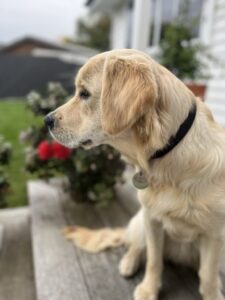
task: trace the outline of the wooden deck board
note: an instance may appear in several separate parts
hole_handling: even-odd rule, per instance
[[[32,214],[32,225],[33,253],[35,268],[35,272],[37,295],[37,300],[90,300],[90,299],[84,277],[75,251],[73,245],[65,241],[61,233],[62,228],[66,226],[67,224],[61,208],[61,203],[58,191],[55,187],[40,181],[35,182],[30,182],[28,186],[28,191]]]
[[[176,266],[167,263],[165,265],[163,277],[163,283],[162,290],[160,294],[159,300],[164,299],[172,300],[185,299],[193,299],[200,300],[201,297],[198,291],[198,284],[199,284],[198,280],[197,275],[193,270],[180,266]],[[136,190],[131,185],[127,184],[125,185],[117,184],[116,188],[118,199],[122,207],[127,213],[130,217],[135,214],[139,208],[139,204],[136,200],[137,195],[136,194]]]
[[[197,275],[191,270],[185,267],[175,266],[166,262],[163,275],[163,285],[162,290],[160,294],[159,300],[164,299],[172,300],[185,299],[185,300],[192,299],[200,300],[201,299],[200,295],[198,291],[198,282]],[[116,188],[117,192],[118,198],[120,205],[127,215],[128,220],[139,209],[139,205],[136,200],[136,193],[135,189],[127,184],[123,185],[118,184]],[[140,275],[140,272],[132,279],[136,284],[140,282],[144,272],[143,273],[143,269]],[[110,220],[111,210],[108,210],[109,212],[106,211],[104,216],[106,220]]]
[[[112,251],[104,252],[97,254],[90,254],[78,249],[74,249],[77,251],[81,265],[83,270],[90,295],[91,299],[105,300],[109,300],[132,299],[132,291],[127,283],[125,279],[121,278],[118,271],[118,256],[116,251]],[[104,225],[96,210],[93,205],[77,205],[70,201],[70,204],[64,204],[64,211],[66,215],[69,224],[84,225],[90,227],[90,228],[103,227]]]
[[[118,263],[126,249],[123,247],[98,254],[89,254],[73,246],[71,242],[64,240],[60,232],[65,225],[80,225],[95,228],[100,228],[106,226],[116,227],[126,225],[131,217],[138,209],[138,205],[128,201],[135,196],[134,192],[126,186],[118,186],[118,194],[121,200],[113,202],[108,208],[98,208],[91,205],[77,204],[66,198],[60,190],[42,182],[29,183],[29,187],[33,216],[33,223],[35,270],[37,280],[38,300],[62,300],[62,294],[64,300],[96,300],[128,300],[133,299],[132,295],[135,287],[142,279],[144,273],[143,269],[135,276],[131,279],[125,279],[120,276],[118,270]],[[158,300],[201,300],[200,296],[198,292],[198,282],[197,275],[191,270],[182,267],[178,267],[171,264],[166,264],[163,273],[163,286]]]
[[[3,227],[2,246],[0,254],[0,300],[35,300],[35,287],[33,275],[32,254],[31,246],[30,223],[30,217],[28,208],[24,208],[20,209],[9,209],[0,211],[0,223]]]

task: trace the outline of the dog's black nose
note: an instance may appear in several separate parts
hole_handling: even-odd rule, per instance
[[[45,124],[49,129],[53,129],[54,125],[54,119],[52,115],[50,114],[46,116],[44,120]]]

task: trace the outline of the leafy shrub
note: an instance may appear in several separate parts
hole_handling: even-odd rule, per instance
[[[110,46],[110,18],[106,16],[100,16],[98,19],[93,22],[90,23],[90,21],[82,18],[78,20],[76,27],[77,28],[76,37],[74,38],[67,37],[64,39],[64,43],[75,44],[95,49],[101,51],[105,51],[109,50]]]
[[[112,200],[114,195],[113,188],[117,180],[121,180],[122,173],[125,165],[120,161],[119,153],[110,147],[105,145],[88,150],[76,149],[72,150],[65,147],[52,140],[46,128],[43,124],[42,126],[38,127],[33,126],[20,134],[20,139],[30,145],[26,150],[25,164],[27,171],[38,175],[38,177],[46,179],[61,174],[67,176],[68,182],[68,190],[75,200],[82,201],[89,201],[104,205],[108,203],[108,201]],[[47,93],[45,97],[36,92],[31,92],[28,96],[28,108],[33,112],[35,116],[43,116],[63,104],[68,96],[67,92],[63,88],[59,83],[48,83]]]
[[[199,43],[193,42],[192,36],[190,30],[186,24],[174,23],[175,24],[170,24],[165,27],[164,36],[161,41],[160,46],[161,49],[160,60],[161,63],[178,77],[183,79],[187,78],[191,79],[202,78],[204,77],[203,71],[206,65],[200,60],[198,55],[203,51],[204,51],[204,47]]]
[[[0,207],[4,207],[5,205],[5,195],[8,190],[9,186],[10,186],[9,181],[7,174],[6,174],[3,166],[9,164],[11,153],[11,147],[10,143],[6,142],[3,137],[4,136],[0,136]]]
[[[182,79],[190,79],[192,80],[201,78],[203,79],[209,77],[209,74],[206,74],[207,66],[207,61],[215,59],[209,53],[204,45],[194,38],[193,34],[200,19],[199,17],[195,17],[191,18],[188,14],[190,4],[188,0],[181,8],[181,13],[173,22],[168,24],[164,24],[162,31],[162,37],[160,43],[160,49],[159,60],[161,64],[162,64],[178,77]]]

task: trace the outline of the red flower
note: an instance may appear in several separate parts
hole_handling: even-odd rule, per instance
[[[51,158],[53,156],[53,152],[52,145],[47,142],[49,141],[42,141],[38,146],[37,151],[38,149],[38,153],[39,159],[43,160],[47,160]]]
[[[55,141],[52,145],[53,156],[58,159],[62,160],[66,160],[71,154],[72,150],[56,142]]]

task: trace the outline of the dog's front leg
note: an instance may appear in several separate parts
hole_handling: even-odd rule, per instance
[[[156,300],[158,295],[159,290],[161,286],[161,276],[163,264],[163,256],[164,236],[162,224],[150,218],[149,210],[144,209],[144,216],[145,234],[147,249],[147,262],[145,276],[142,282],[137,287],[135,291],[134,296],[135,300]]]
[[[200,241],[200,267],[199,271],[200,283],[200,292],[202,296],[203,300],[225,300],[221,292],[221,286],[219,274],[220,260],[223,244],[222,239],[218,238],[209,237],[203,236]]]

